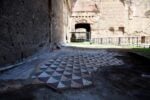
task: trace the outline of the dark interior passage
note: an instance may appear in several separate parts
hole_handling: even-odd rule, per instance
[[[78,23],[76,24],[75,25],[75,30],[83,28],[84,29],[86,29],[86,32],[74,32],[77,34],[81,33],[85,33],[86,35],[86,41],[89,41],[91,38],[91,28],[89,23]]]

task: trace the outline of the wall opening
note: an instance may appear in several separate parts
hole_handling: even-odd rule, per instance
[[[78,23],[76,24],[75,25],[75,32],[72,32],[71,41],[74,42],[79,42],[90,41],[91,39],[91,27],[89,23]]]
[[[117,29],[123,33],[125,33],[125,28],[124,27],[120,27]]]

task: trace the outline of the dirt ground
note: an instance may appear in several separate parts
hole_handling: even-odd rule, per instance
[[[120,66],[114,66],[102,67],[96,72],[98,73],[94,73],[94,85],[86,88],[80,89],[70,89],[59,91],[53,90],[45,85],[31,85],[29,80],[23,81],[25,80],[9,81],[1,81],[0,84],[0,100],[150,100],[150,78],[146,77],[142,77],[143,74],[147,74],[150,73],[149,62],[148,62],[143,59],[142,59],[132,56],[125,52],[120,52],[124,55],[123,56],[119,56],[116,58],[122,59],[125,63],[124,65]]]

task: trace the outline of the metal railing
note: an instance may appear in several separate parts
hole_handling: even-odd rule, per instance
[[[91,43],[99,44],[106,45],[110,45],[125,46],[130,46],[143,47],[150,48],[150,36],[144,36],[138,37],[140,36],[136,37],[137,36],[133,37],[105,37],[95,38],[91,39]]]

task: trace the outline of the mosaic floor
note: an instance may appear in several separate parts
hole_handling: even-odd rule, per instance
[[[56,89],[77,88],[80,88],[92,85],[93,84],[92,75],[92,74],[90,73],[95,72],[102,66],[121,65],[124,63],[120,60],[114,57],[117,55],[109,52],[99,52],[101,53],[89,54],[79,54],[69,55],[67,56],[63,55],[58,57],[52,58],[40,64],[35,71],[35,72],[32,76],[35,82],[36,81],[46,84],[51,87],[55,88]]]

